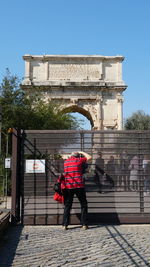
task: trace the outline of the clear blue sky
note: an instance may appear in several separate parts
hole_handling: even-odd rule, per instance
[[[109,56],[122,55],[126,58],[123,62],[123,79],[128,86],[127,90],[124,93],[124,98],[123,113],[124,119],[131,115],[138,110],[143,110],[145,113],[150,115],[150,83],[149,79],[150,75],[150,0],[56,0],[1,0],[1,7],[0,26],[1,24],[0,36],[1,40],[0,45],[0,83],[7,67],[14,74],[21,78],[24,76],[24,62],[22,58],[23,54],[63,54],[100,55]]]

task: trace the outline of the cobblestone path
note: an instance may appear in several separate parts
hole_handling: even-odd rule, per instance
[[[139,267],[146,266],[150,266],[150,225],[132,225],[110,226],[96,225],[90,227],[87,231],[83,230],[78,226],[72,226],[66,231],[62,230],[60,226],[16,226],[9,229],[3,243],[0,249],[0,267],[47,267],[49,266],[54,267],[62,267],[60,266],[69,267],[89,267],[115,267],[113,266],[120,267],[135,266]]]

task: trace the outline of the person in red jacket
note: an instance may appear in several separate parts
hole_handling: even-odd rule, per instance
[[[69,223],[70,215],[70,213],[72,206],[74,195],[76,195],[80,203],[81,207],[81,222],[83,229],[87,230],[88,226],[87,213],[88,212],[87,201],[86,196],[84,179],[83,175],[84,171],[84,165],[85,165],[87,161],[91,160],[91,156],[83,151],[78,151],[80,152],[74,152],[72,153],[70,158],[66,159],[64,163],[64,188],[66,189],[63,189],[64,203],[63,226],[63,227],[66,231]]]

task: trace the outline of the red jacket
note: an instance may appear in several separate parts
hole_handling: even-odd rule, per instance
[[[64,178],[65,178],[63,183],[62,184],[62,189],[67,188],[65,189],[82,188],[84,187],[83,170],[83,165],[87,160],[87,158],[85,157],[78,158],[78,157],[71,156],[71,157],[66,160],[65,159],[64,166],[64,174],[65,172]]]

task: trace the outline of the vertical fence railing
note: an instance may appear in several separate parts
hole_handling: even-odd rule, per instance
[[[11,172],[12,170],[11,177],[12,188],[11,191],[12,200],[11,207],[11,219],[12,223],[16,223],[16,222],[20,221],[20,193],[21,175],[21,169],[20,165],[21,159],[21,149],[20,151],[21,145],[21,138],[20,131],[15,129],[13,129],[12,134],[12,163]]]
[[[24,129],[21,134],[21,153],[20,168],[21,168],[20,172],[21,176],[20,186],[20,190],[21,206],[20,210],[21,214],[20,215],[21,223],[23,223],[24,211],[24,180],[25,164],[24,152],[25,146],[24,148],[26,134],[25,133]]]

